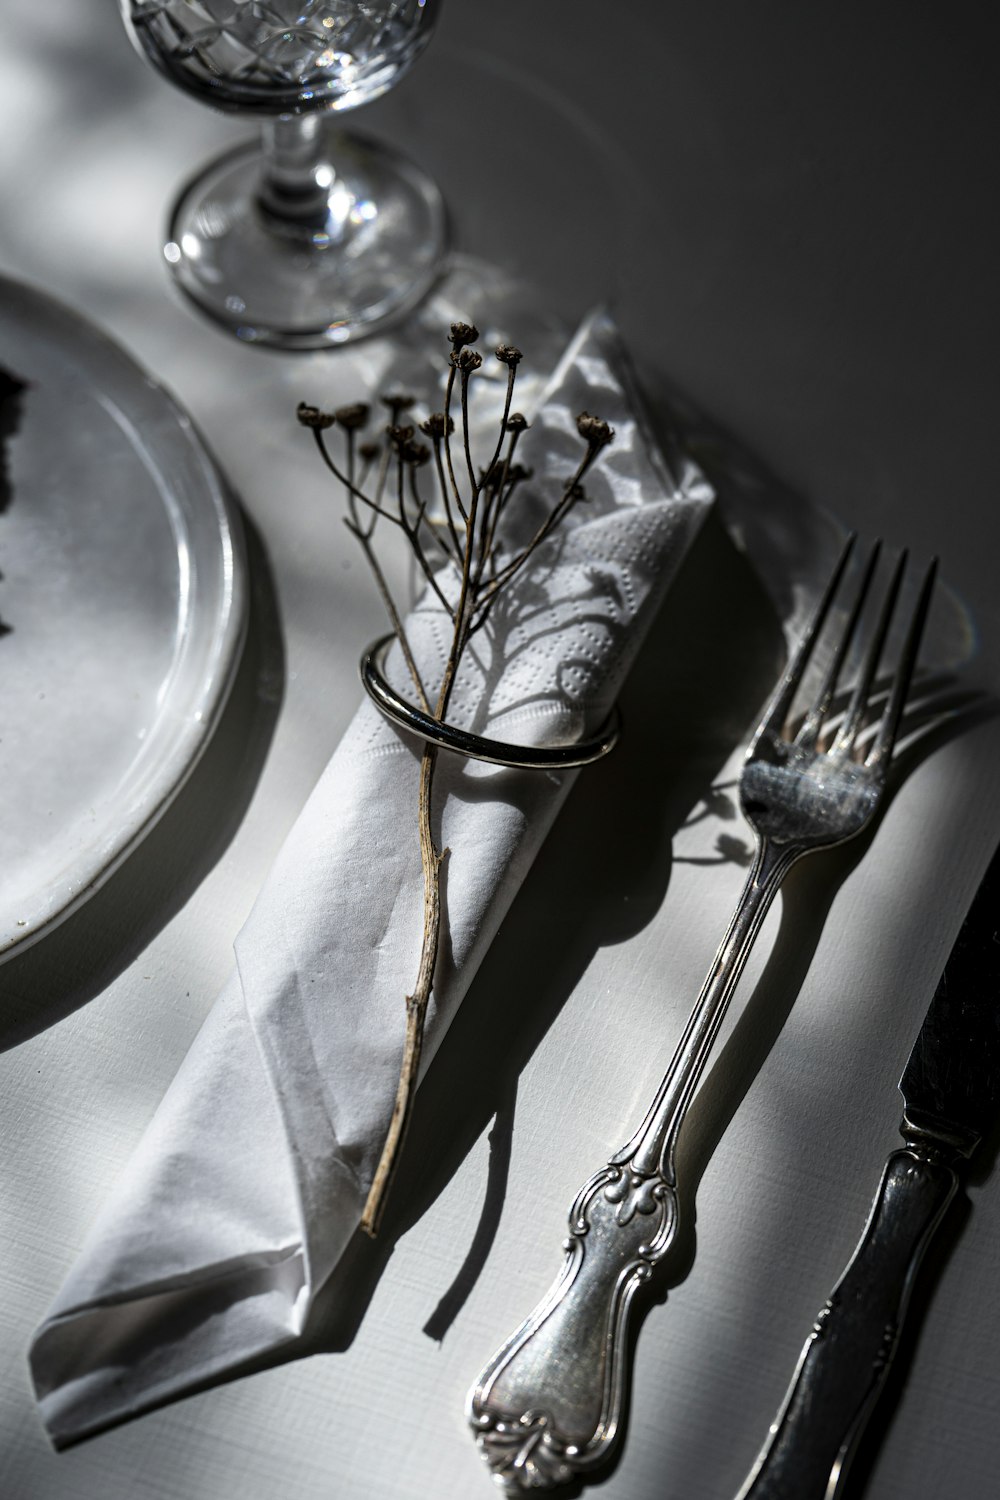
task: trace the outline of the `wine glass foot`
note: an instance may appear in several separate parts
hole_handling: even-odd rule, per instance
[[[264,160],[259,143],[250,142],[212,161],[182,190],[171,215],[164,254],[182,291],[205,313],[245,342],[296,350],[336,346],[377,330],[415,305],[440,273],[447,235],[445,210],[438,188],[419,168],[387,145],[338,131],[328,153],[329,165],[317,169],[312,190],[299,201],[279,202],[264,187]]]

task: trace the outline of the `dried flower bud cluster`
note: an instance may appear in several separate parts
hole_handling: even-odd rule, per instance
[[[430,450],[425,444],[415,441],[415,430],[412,424],[390,425],[386,430],[388,440],[397,455],[404,463],[416,466],[422,465],[430,456]]]
[[[431,414],[419,424],[420,430],[435,441],[440,441],[454,432],[455,428],[454,420],[442,412],[436,412]]]
[[[513,412],[508,415],[505,425],[506,431],[513,433],[520,433],[526,430],[530,425],[522,413],[518,412]]]
[[[614,430],[604,420],[584,411],[579,414],[576,419],[577,430],[582,438],[595,450],[603,447],[611,443],[614,437]]]
[[[475,325],[462,322],[453,322],[450,327],[450,336],[453,352],[457,352],[466,345],[474,343],[479,337],[479,332]]]
[[[449,357],[450,363],[466,376],[482,366],[482,357],[477,350],[466,347],[458,349],[453,349]]]
[[[297,419],[301,425],[316,430],[326,430],[335,424],[336,419],[335,414],[324,412],[316,406],[300,401],[296,411]]]
[[[431,452],[427,445],[416,441],[410,440],[399,448],[400,456],[405,463],[418,467],[427,462]]]
[[[495,350],[495,358],[513,370],[519,364],[523,356],[521,351],[517,347],[502,342]]]
[[[353,431],[365,426],[369,419],[370,409],[368,405],[361,402],[357,402],[337,408],[334,413],[337,422],[344,430]]]

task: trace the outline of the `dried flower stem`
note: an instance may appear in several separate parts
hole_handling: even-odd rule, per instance
[[[420,444],[402,414],[414,404],[408,396],[383,397],[391,415],[381,450],[368,443],[359,450],[365,462],[362,481],[378,458],[374,491],[367,495],[357,477],[356,432],[368,419],[368,407],[358,403],[329,414],[302,403],[297,412],[301,423],[312,430],[324,463],[345,490],[348,510],[345,522],[361,547],[387,611],[422,709],[440,721],[445,721],[458,668],[469,639],[484,625],[498,596],[584,494],[581,481],[592,462],[614,435],[606,423],[583,412],[576,421],[587,450],[545,519],[537,525],[530,540],[511,556],[500,554],[501,521],[518,486],[530,473],[513,461],[518,440],[528,422],[511,409],[519,350],[502,343],[495,356],[509,368],[499,434],[488,466],[477,477],[471,447],[469,384],[483,357],[470,346],[479,336],[473,326],[456,322],[449,333],[452,345],[443,408],[419,424],[432,446]],[[389,1127],[360,1225],[371,1236],[377,1233],[412,1113],[420,1067],[426,1017],[441,945],[442,869],[450,851],[438,847],[433,828],[433,790],[439,750],[427,743],[421,755],[418,791],[418,830],[423,880],[423,920],[419,963],[413,991],[405,997],[405,1029],[400,1073]],[[401,531],[424,577],[452,624],[451,642],[433,709],[374,545],[378,523],[390,523]],[[469,492],[464,499],[451,448],[456,372],[460,382],[461,442]],[[428,459],[437,484],[441,515],[429,515],[416,474]],[[346,467],[336,464],[325,443],[324,432],[337,425],[346,433]],[[425,535],[443,556],[443,569],[432,569],[424,545]],[[395,501],[385,498],[395,462]],[[454,603],[445,579],[458,573]]]
[[[377,1234],[409,1124],[416,1095],[426,1017],[440,939],[441,903],[441,868],[448,851],[437,850],[431,827],[433,773],[437,756],[437,747],[428,743],[424,748],[420,768],[418,808],[419,836],[424,879],[423,935],[418,975],[413,992],[405,997],[405,1031],[400,1073],[389,1127],[361,1220],[361,1228],[372,1238]]]
[[[377,1235],[415,1102],[426,1017],[440,945],[441,902],[441,869],[449,851],[438,849],[432,827],[432,786],[438,747],[429,743],[424,746],[420,767],[418,802],[418,822],[424,893],[421,951],[416,983],[412,992],[405,997],[406,1024],[401,1068],[390,1124],[361,1219],[361,1228],[373,1238]],[[454,678],[466,637],[465,614],[471,575],[478,491],[473,490],[469,511],[458,606],[455,612],[452,640],[434,712],[436,719],[445,720]]]

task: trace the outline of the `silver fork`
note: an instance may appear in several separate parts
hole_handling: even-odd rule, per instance
[[[739,903],[659,1089],[639,1130],[583,1187],[571,1207],[564,1267],[542,1301],[487,1365],[468,1396],[467,1415],[494,1480],[510,1492],[550,1487],[591,1469],[607,1456],[618,1434],[626,1374],[624,1353],[627,1313],[634,1294],[674,1242],[678,1215],[674,1150],[688,1107],[761,924],[786,874],[804,854],[854,838],[870,823],[880,804],[930,602],[936,564],[924,576],[873,737],[864,727],[906,564],[905,552],[896,565],[843,716],[831,716],[839,681],[875,576],[880,544],[873,546],[856,597],[813,702],[793,735],[785,730],[793,702],[841,582],[855,541],[851,536],[752,738],[740,779],[740,802],[755,837],[755,854]]]

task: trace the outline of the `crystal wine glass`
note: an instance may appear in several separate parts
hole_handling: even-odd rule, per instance
[[[127,28],[135,47],[174,83],[219,108],[264,114],[262,141],[244,144],[212,161],[183,188],[171,215],[165,255],[181,288],[203,310],[244,340],[294,349],[335,345],[369,330],[417,302],[438,271],[445,241],[445,213],[434,183],[405,157],[383,144],[340,130],[335,114],[374,99],[400,79],[429,41],[441,0],[120,0]]]

